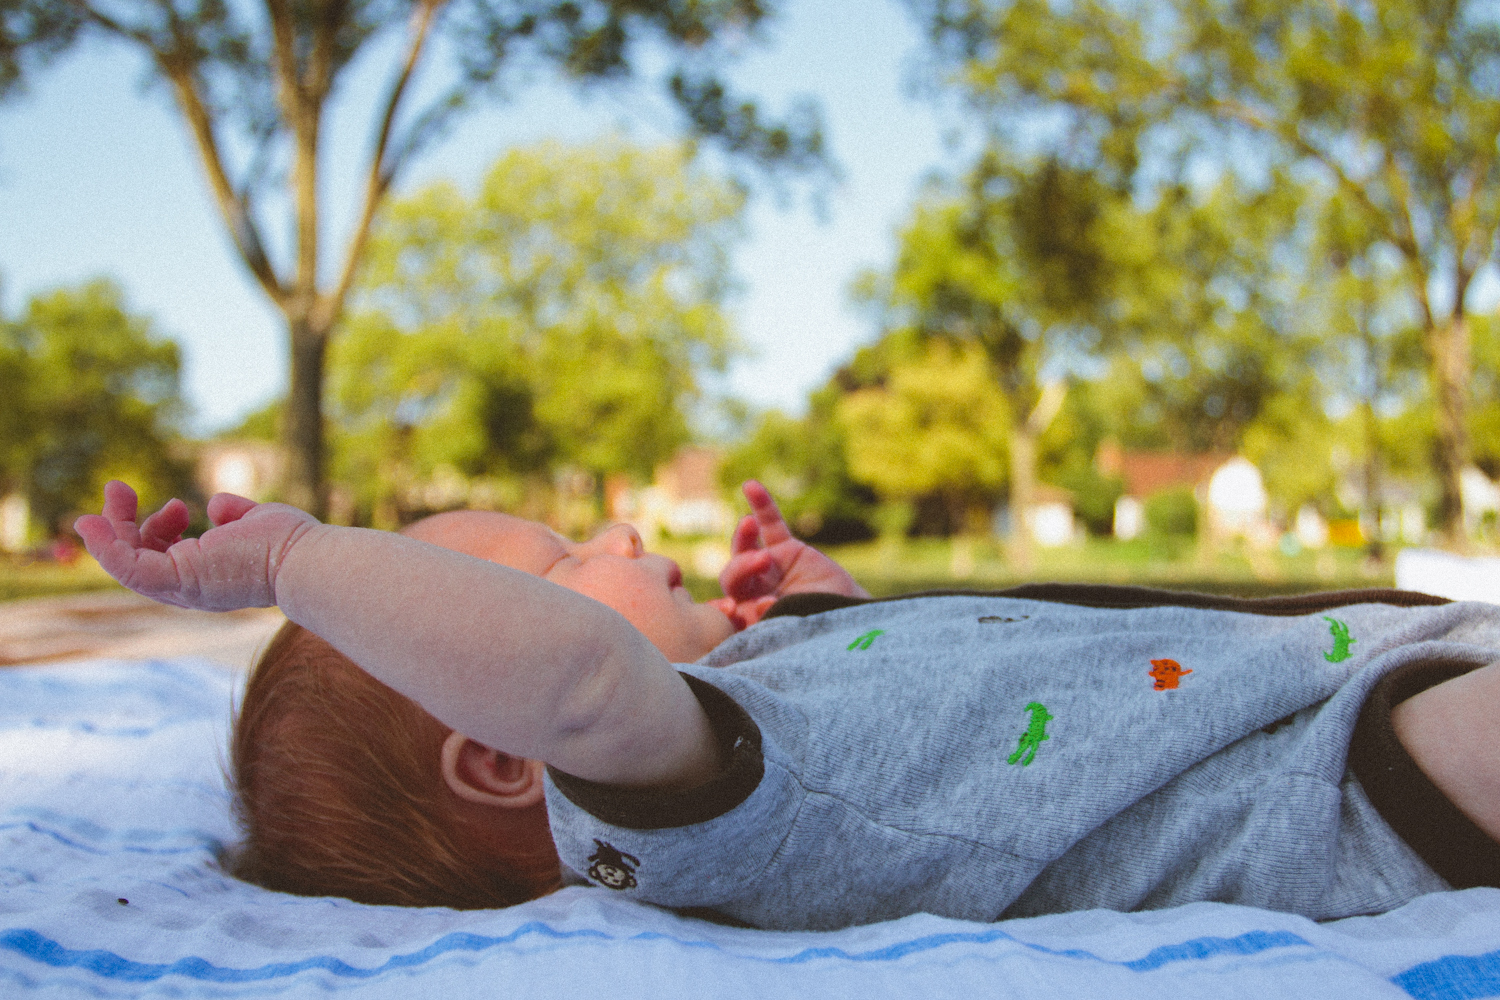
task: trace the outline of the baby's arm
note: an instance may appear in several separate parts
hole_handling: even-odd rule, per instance
[[[720,606],[740,628],[756,623],[780,597],[793,593],[816,592],[868,598],[869,594],[840,566],[827,556],[793,536],[768,491],[758,482],[750,479],[742,488],[753,512],[740,521],[732,537],[731,558],[719,575],[725,596]]]
[[[692,692],[658,650],[619,614],[596,601],[521,572],[391,533],[325,525],[295,508],[218,494],[208,504],[212,528],[199,539],[180,539],[187,522],[187,509],[177,500],[136,527],[136,495],[123,483],[107,485],[104,514],[80,517],[76,528],[104,569],[129,588],[167,603],[209,610],[276,605],[291,619],[324,638],[379,680],[412,698],[444,723],[485,745],[519,757],[539,759],[582,778],[621,785],[689,787],[710,777],[718,763],[707,719]]]
[[[1500,663],[1493,663],[1426,689],[1393,707],[1391,721],[1398,738],[1417,765],[1450,800],[1493,840],[1500,842]]]

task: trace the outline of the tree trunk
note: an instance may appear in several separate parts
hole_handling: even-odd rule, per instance
[[[1371,324],[1375,306],[1374,290],[1370,281],[1362,281],[1362,298],[1359,326],[1365,365],[1364,390],[1365,396],[1360,405],[1362,429],[1364,437],[1364,500],[1370,532],[1366,548],[1368,559],[1378,562],[1384,558],[1382,504],[1382,490],[1380,482],[1380,444],[1375,404],[1383,388],[1381,359]]]
[[[1367,399],[1361,403],[1361,417],[1365,442],[1363,489],[1370,534],[1367,540],[1366,550],[1368,558],[1378,561],[1384,558],[1382,507],[1382,489],[1380,483],[1380,463],[1378,430],[1372,401]]]
[[[1439,483],[1438,527],[1446,547],[1460,551],[1466,546],[1459,475],[1469,459],[1466,423],[1468,381],[1470,369],[1470,338],[1466,317],[1457,311],[1445,322],[1426,331],[1436,415],[1436,440],[1434,467]]]
[[[1056,381],[1046,385],[1035,398],[1035,404],[1024,420],[1012,428],[1010,442],[1011,489],[1010,493],[1011,515],[1009,557],[1014,570],[1029,573],[1034,566],[1035,538],[1030,520],[1035,500],[1037,477],[1037,449],[1039,440],[1062,407],[1067,393],[1067,382]]]
[[[1012,429],[1010,440],[1010,522],[1007,546],[1008,559],[1014,572],[1022,574],[1029,573],[1034,565],[1034,540],[1029,520],[1034,502],[1036,477],[1036,436],[1025,423]]]
[[[322,519],[326,516],[326,493],[323,475],[324,457],[324,430],[322,420],[322,402],[324,365],[327,343],[326,332],[314,331],[306,320],[291,319],[289,323],[291,370],[283,430],[288,466],[284,489],[285,500]]]

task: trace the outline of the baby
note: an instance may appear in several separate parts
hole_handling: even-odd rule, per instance
[[[1328,918],[1388,909],[1427,891],[1496,882],[1500,869],[1500,607],[1447,604],[1391,591],[1267,603],[1220,601],[1124,590],[937,596],[874,603],[837,564],[792,538],[763,487],[746,484],[753,513],[736,528],[721,601],[694,604],[671,561],[643,552],[634,531],[620,525],[583,544],[506,515],[472,512],[433,517],[401,535],[324,525],[294,508],[221,494],[209,501],[210,532],[182,541],[188,511],[176,500],[137,526],[134,493],[111,482],[103,513],[77,522],[92,555],[125,586],[169,603],[214,610],[277,604],[292,622],[262,657],[239,715],[232,757],[249,837],[237,870],[270,887],[416,905],[501,906],[583,880],[665,906],[702,909],[764,928],[830,928],[922,911],[983,920],[1093,906],[1132,909],[1216,898]]]

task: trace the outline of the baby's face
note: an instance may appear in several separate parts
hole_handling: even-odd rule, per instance
[[[627,525],[614,525],[586,542],[572,542],[543,525],[497,512],[461,511],[431,516],[404,529],[408,536],[532,574],[592,598],[619,612],[673,662],[692,662],[734,633],[728,618],[714,606],[696,603],[681,585],[682,573],[672,559],[645,552],[637,532]]]

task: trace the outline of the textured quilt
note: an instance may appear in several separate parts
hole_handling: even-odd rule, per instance
[[[773,933],[721,927],[615,899],[601,889],[574,888],[513,909],[479,912],[366,907],[343,900],[286,897],[237,882],[216,868],[216,851],[234,833],[221,771],[232,696],[241,678],[205,661],[181,659],[141,662],[98,661],[0,671],[0,996],[203,997],[273,996],[613,998],[812,997],[1142,997],[1384,997],[1455,998],[1500,996],[1500,890],[1482,889],[1426,896],[1393,913],[1320,924],[1282,914],[1214,903],[1132,915],[1095,911],[995,924],[967,923],[924,916],[831,933]]]

